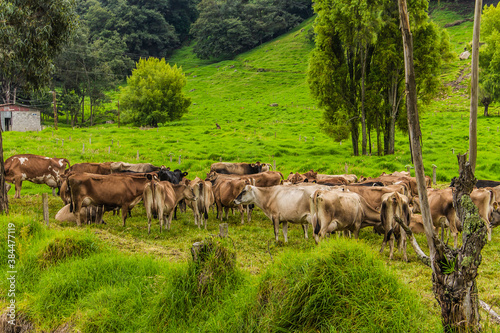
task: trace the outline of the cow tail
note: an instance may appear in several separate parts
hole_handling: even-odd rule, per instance
[[[384,238],[383,243],[388,242],[393,232],[393,228],[392,228],[387,231],[387,227],[389,227],[386,225],[387,221],[387,217],[386,215],[388,210],[386,201],[383,201],[382,204],[380,212],[381,222],[382,226],[384,229]]]
[[[314,235],[318,235],[321,230],[320,221],[318,220],[317,203],[317,198],[320,192],[318,189],[317,191],[315,191],[311,197],[310,204],[310,208],[312,216],[312,225],[314,226],[314,230],[313,231]]]
[[[208,207],[205,207],[204,210],[204,216],[205,220],[208,220]]]

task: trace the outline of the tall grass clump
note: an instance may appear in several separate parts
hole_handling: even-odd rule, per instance
[[[66,235],[52,239],[47,243],[45,247],[38,255],[38,261],[41,268],[45,268],[51,265],[54,265],[68,258],[75,257],[83,258],[99,251],[99,247],[95,238],[91,235],[84,233],[80,233],[78,234]]]
[[[248,312],[247,323],[249,330],[258,331],[289,332],[293,331],[308,332],[415,332],[430,331],[440,325],[426,312],[417,294],[401,283],[393,272],[392,274],[381,260],[377,259],[372,250],[362,243],[347,239],[331,239],[312,252],[300,254],[292,252],[287,253],[265,273],[258,288],[253,310]]]
[[[180,269],[174,272],[169,286],[162,290],[151,313],[152,320],[150,322],[151,329],[154,328],[169,332],[190,331],[197,331],[202,324],[218,313],[220,304],[227,300],[236,289],[244,285],[243,274],[237,269],[235,252],[231,250],[229,242],[221,239],[206,238],[194,259],[189,263],[186,269]]]

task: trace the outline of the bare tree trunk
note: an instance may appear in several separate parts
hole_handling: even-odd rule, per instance
[[[398,0],[404,48],[408,122],[413,161],[414,162],[424,227],[430,252],[430,262],[433,273],[433,292],[441,308],[442,321],[445,332],[475,332],[480,331],[479,318],[479,301],[476,282],[477,269],[481,262],[481,251],[486,241],[486,227],[483,220],[479,216],[476,209],[469,196],[475,181],[471,164],[465,164],[465,155],[459,159],[460,171],[460,178],[455,181],[457,185],[453,195],[457,213],[463,223],[463,246],[459,249],[451,249],[438,239],[434,238],[425,183],[421,148],[420,143],[421,135],[417,110],[416,88],[413,61],[413,48],[406,0]]]
[[[82,116],[81,123],[82,127],[84,123],[84,118],[85,114],[84,116],[85,111],[84,113],[85,107],[85,95],[82,96],[81,109]]]
[[[5,214],[9,214],[8,195],[5,186],[5,171],[4,167],[3,146],[2,131],[0,127],[0,212],[5,212]]]
[[[362,69],[361,86],[361,114],[362,136],[362,155],[367,155],[367,148],[366,150],[367,143],[366,123],[365,100],[365,84],[366,70],[367,54],[366,49],[362,48],[360,53]]]
[[[470,108],[469,143],[469,158],[473,173],[475,171],[477,156],[477,118],[478,98],[478,94],[479,52],[480,23],[482,4],[482,0],[476,0],[475,5],[474,23],[473,34],[472,50],[471,71],[472,69],[471,78],[471,89]]]

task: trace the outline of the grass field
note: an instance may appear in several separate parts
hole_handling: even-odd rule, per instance
[[[359,240],[331,238],[317,247],[311,238],[304,240],[301,226],[289,226],[289,243],[275,242],[270,221],[256,209],[250,223],[240,224],[238,215],[228,217],[230,239],[220,241],[225,253],[235,253],[236,261],[233,268],[229,255],[210,259],[218,264],[208,268],[191,263],[190,245],[218,233],[218,222],[211,212],[207,231],[196,228],[190,211],[180,214],[171,231],[160,233],[157,221],[148,236],[144,208],[138,204],[124,228],[118,216],[105,215],[106,224],[76,228],[73,224],[56,222],[53,217],[62,206],[60,198],[49,198],[50,228],[42,224],[41,192],[50,192],[48,187],[25,182],[20,199],[13,199],[14,188],[10,193],[11,215],[0,217],[1,232],[5,240],[8,222],[16,225],[18,264],[16,292],[19,309],[41,330],[49,331],[65,325],[83,332],[241,332],[386,331],[441,332],[439,307],[432,294],[431,271],[417,261],[414,251],[409,248],[409,263],[405,263],[397,252],[393,261],[388,261],[388,249],[378,254],[382,239],[367,229],[362,230]],[[148,162],[189,171],[189,178],[204,177],[211,164],[219,161],[244,162],[257,161],[274,163],[285,177],[291,172],[313,170],[324,173],[349,173],[374,177],[381,173],[405,170],[411,164],[407,135],[397,133],[395,156],[351,156],[351,142],[334,142],[318,129],[321,112],[312,100],[305,79],[309,52],[314,48],[308,34],[313,22],[309,20],[289,33],[231,60],[213,62],[197,60],[189,46],[175,53],[169,61],[182,67],[188,78],[187,91],[193,102],[189,112],[182,120],[153,129],[142,129],[112,124],[79,129],[63,127],[56,131],[49,127],[38,133],[3,132],[4,157],[24,153],[68,158],[71,163],[113,161]],[[456,60],[446,66],[442,74],[445,83],[451,83],[447,94],[420,108],[425,174],[432,175],[432,164],[436,165],[439,186],[443,186],[458,173],[456,155],[468,150],[468,80],[456,82],[462,70],[465,74],[471,61],[461,62]],[[478,116],[479,139],[476,178],[499,179],[500,160],[499,106],[492,105],[489,118]],[[493,241],[484,248],[478,280],[480,298],[497,308],[500,304],[499,283],[500,256],[499,231],[493,230]],[[472,22],[447,28],[454,51],[458,54],[470,40]],[[440,26],[469,15],[434,7],[431,16]],[[0,271],[7,273],[7,249],[5,241],[1,245]],[[7,305],[8,282],[4,278],[0,283],[2,307]],[[483,315],[484,331],[500,331]],[[326,285],[316,290],[319,275]],[[419,243],[425,248],[425,237],[418,236]],[[345,297],[332,293],[338,290],[345,291]],[[219,266],[225,268],[216,272],[208,270]],[[340,281],[334,277],[346,273]],[[346,271],[359,265],[359,270]]]

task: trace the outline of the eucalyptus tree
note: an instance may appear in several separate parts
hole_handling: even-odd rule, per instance
[[[308,75],[308,80],[313,96],[318,99],[320,106],[325,107],[324,126],[332,126],[338,129],[340,133],[345,133],[346,128],[350,129],[354,155],[359,155],[358,141],[360,121],[362,128],[362,152],[366,155],[365,83],[375,41],[378,28],[380,6],[378,0],[349,0],[343,1],[321,0],[316,2],[314,9],[318,15],[315,22],[315,30],[317,34],[316,45],[310,60]]]
[[[394,154],[394,148],[396,125],[405,132],[407,128],[406,114],[399,111],[404,104],[404,64],[397,2],[387,0],[373,1],[359,0],[319,0],[314,7],[318,14],[315,27],[317,36],[315,49],[310,60],[308,79],[312,94],[324,110],[322,128],[327,129],[327,133],[336,139],[346,138],[347,127],[352,139],[354,156],[358,154],[359,123],[362,131],[362,154],[366,153],[365,127],[376,129],[377,135],[377,146],[380,150],[380,133],[384,134],[384,154]],[[419,100],[427,103],[439,90],[439,79],[438,75],[442,61],[450,58],[448,38],[427,18],[427,1],[417,0],[411,2],[411,18],[415,25],[415,65],[418,73],[416,78]],[[369,115],[364,110],[370,110]]]
[[[482,16],[481,31],[481,37],[486,44],[480,49],[479,66],[481,69],[481,74],[479,78],[480,87],[481,101],[484,106],[484,116],[488,116],[488,106],[494,101],[500,99],[500,52],[498,52],[500,49],[500,6],[489,5],[491,6],[485,6]]]

